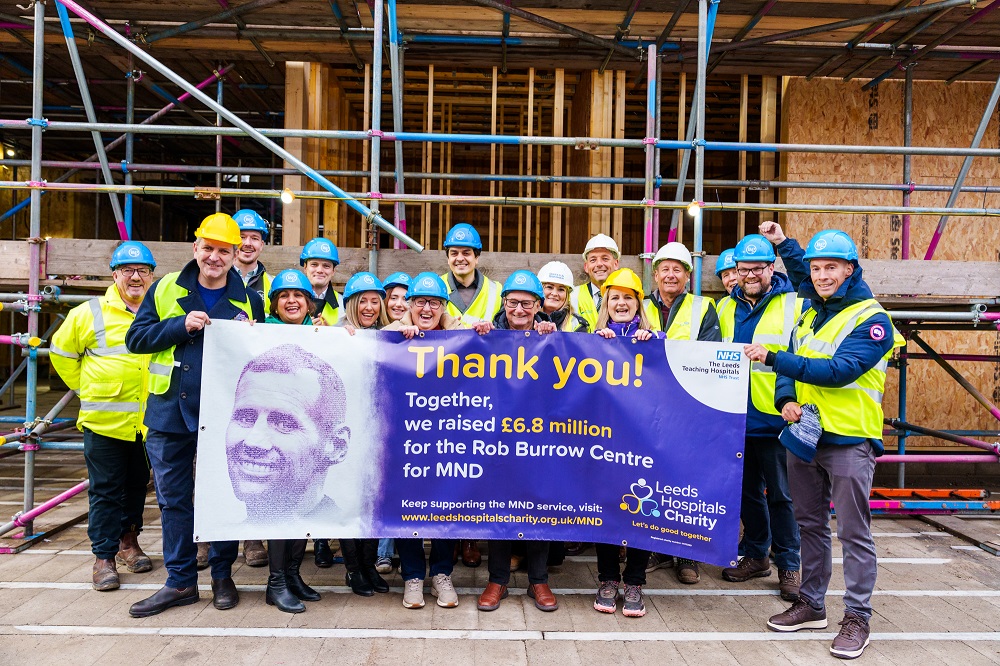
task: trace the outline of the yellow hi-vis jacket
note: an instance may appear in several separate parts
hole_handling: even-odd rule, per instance
[[[455,295],[450,298],[447,309],[448,314],[459,319],[468,326],[481,321],[492,321],[503,305],[501,295],[503,287],[500,283],[488,278],[477,269],[479,282],[475,296],[470,304],[464,311],[460,309],[461,303]],[[440,276],[446,285],[447,291],[450,296],[456,291],[457,286],[453,275],[450,271]]]
[[[771,298],[765,307],[754,330],[752,343],[760,344],[770,351],[787,351],[797,322],[801,316],[805,299],[798,298],[794,292],[786,292]],[[773,367],[759,362],[755,362],[751,365],[750,386],[751,399],[755,408],[763,413],[777,415],[781,413],[774,407],[776,376]],[[735,316],[738,303],[731,296],[720,300],[718,311],[723,342],[733,342],[735,331]]]
[[[683,299],[666,333],[667,339],[697,341],[703,320],[710,308],[714,308],[715,303],[713,298],[695,295],[685,292],[681,297]],[[650,331],[662,331],[662,325],[659,305],[650,298],[646,298],[642,303],[650,323]]]
[[[85,427],[98,434],[115,439],[135,442],[137,435],[147,435],[143,420],[146,405],[150,355],[129,353],[125,346],[125,336],[135,316],[125,305],[113,283],[102,297],[93,299],[72,309],[63,323],[53,336],[50,345],[50,363],[69,388],[77,391],[80,401],[80,410],[76,425],[81,430]]]
[[[578,314],[588,322],[591,331],[595,331],[598,317],[598,309],[590,287],[591,283],[588,282],[581,285],[575,286],[570,295],[570,300],[572,311]]]
[[[851,384],[841,387],[822,387],[795,381],[797,401],[801,404],[815,404],[819,409],[820,422],[825,431],[845,436],[881,440],[883,428],[882,401],[888,364],[893,349],[905,345],[905,341],[893,326],[893,348],[873,367]],[[790,351],[807,358],[830,359],[855,328],[872,316],[886,312],[876,299],[867,299],[844,309],[831,318],[818,332],[813,331],[812,324],[817,312],[811,308],[800,318]]]

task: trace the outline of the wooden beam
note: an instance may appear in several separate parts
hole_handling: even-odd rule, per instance
[[[760,143],[771,143],[776,142],[778,81],[777,77],[765,75],[762,79]],[[761,151],[759,155],[760,173],[760,180],[767,181],[774,180],[776,175],[775,153]],[[774,203],[774,189],[760,191],[760,203]],[[763,221],[762,214],[758,214],[757,224]]]
[[[615,75],[615,88],[613,134],[615,138],[624,138],[625,116],[625,70],[616,70]],[[620,248],[623,243],[623,209],[616,208],[612,210],[612,236]],[[625,148],[614,148],[613,153],[613,176],[617,178],[624,177]],[[620,201],[624,199],[624,186],[616,183],[613,187],[613,198]]]
[[[564,130],[565,76],[565,69],[558,68],[555,74],[553,114],[553,136],[562,138]],[[555,253],[562,252],[562,210],[560,206],[551,208],[550,251]],[[552,161],[552,175],[557,176],[563,176],[563,164],[564,146],[553,146]],[[551,189],[553,198],[561,198],[563,191],[562,183],[553,183]]]
[[[284,125],[286,129],[301,129],[306,127],[308,109],[306,95],[306,62],[287,62],[286,66],[285,89],[285,108]],[[282,245],[301,245],[308,239],[304,238],[303,226],[305,211],[305,200],[297,199],[291,203],[282,207]],[[299,138],[285,138],[284,147],[293,155],[301,159],[304,157],[304,140]],[[282,176],[282,186],[297,191],[303,190],[305,185],[305,177],[301,175]],[[288,163],[284,163],[284,168],[292,168]]]

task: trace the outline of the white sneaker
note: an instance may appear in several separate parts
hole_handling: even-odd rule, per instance
[[[425,606],[423,591],[423,580],[419,578],[416,578],[405,581],[405,586],[403,598],[403,607],[410,609],[419,609]]]
[[[437,574],[432,580],[431,592],[437,599],[437,603],[440,607],[449,608],[453,608],[459,606],[459,600],[450,576],[445,574]]]

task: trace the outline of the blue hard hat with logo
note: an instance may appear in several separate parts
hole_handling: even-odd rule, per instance
[[[383,287],[387,292],[394,287],[401,286],[408,289],[412,281],[411,276],[407,273],[399,271],[389,275],[383,283]]]
[[[542,283],[535,274],[528,270],[516,270],[508,277],[503,286],[502,297],[506,297],[509,292],[520,291],[530,293],[540,300],[544,300],[544,293]]]
[[[850,261],[858,261],[857,247],[848,234],[839,230],[826,230],[815,234],[809,242],[806,248],[804,259],[808,260],[820,258],[835,258]]]
[[[314,238],[305,245],[300,256],[300,265],[304,266],[307,260],[312,259],[321,259],[331,261],[335,266],[340,264],[338,248],[330,240],[323,238]]]
[[[769,241],[761,235],[757,234],[751,234],[743,238],[736,246],[734,250],[734,262],[775,262],[776,256],[773,247]]]
[[[360,272],[355,274],[347,281],[343,294],[343,298],[345,302],[356,294],[369,291],[377,292],[381,298],[385,298],[386,293],[382,283],[375,275],[369,272]]]
[[[296,269],[287,269],[282,271],[272,280],[270,289],[268,293],[268,298],[273,299],[275,294],[279,291],[289,289],[296,289],[304,292],[311,297],[313,292],[311,284],[305,274]]]
[[[233,214],[233,218],[237,223],[241,231],[256,231],[260,233],[263,240],[266,242],[269,236],[269,224],[257,212],[251,209],[242,209]]]
[[[482,242],[479,234],[473,226],[467,223],[460,223],[453,226],[447,233],[443,246],[446,249],[452,247],[469,247],[478,250],[482,250]]]
[[[406,296],[407,300],[419,297],[427,297],[440,299],[446,302],[449,298],[447,288],[444,282],[437,274],[430,272],[422,272],[415,277],[410,284]]]
[[[716,268],[715,272],[717,276],[721,276],[721,273],[730,269],[736,268],[735,249],[730,248],[725,250],[720,254],[716,264]]]
[[[152,253],[143,243],[136,241],[125,241],[114,249],[109,265],[109,267],[113,270],[122,265],[131,264],[143,264],[153,268],[157,266]]]

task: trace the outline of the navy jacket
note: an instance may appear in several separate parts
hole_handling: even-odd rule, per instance
[[[203,330],[189,335],[184,325],[185,316],[172,317],[161,321],[155,305],[155,293],[160,280],[151,285],[126,335],[126,346],[131,353],[150,354],[174,347],[174,365],[169,389],[162,395],[149,394],[144,423],[152,430],[170,433],[193,433],[197,431],[200,410],[202,366],[204,343]],[[232,268],[227,277],[226,293],[208,313],[211,318],[233,320],[245,315],[243,311],[230,303],[230,299],[241,302],[249,301],[256,321],[264,322],[263,302],[257,292],[246,288],[238,272]],[[185,313],[206,309],[197,287],[199,271],[197,263],[193,259],[181,270],[176,284],[188,290],[188,295],[177,300]]]
[[[734,287],[731,295],[736,305],[734,320],[734,343],[750,344],[755,330],[765,309],[770,301],[781,294],[794,292],[791,282],[784,273],[774,272],[770,290],[754,306],[748,301],[739,285]],[[768,414],[758,411],[748,393],[746,432],[747,437],[777,437],[786,424],[785,420],[779,415]]]
[[[879,324],[890,334],[893,330],[888,314],[880,313],[870,317],[855,328],[839,347],[831,359],[809,359],[790,352],[769,353],[767,362],[772,364],[777,374],[775,405],[779,410],[788,402],[796,400],[795,381],[821,386],[840,387],[852,383],[877,364],[893,347],[893,335],[883,335],[877,340],[870,335],[872,326]],[[835,294],[825,301],[820,298],[810,279],[806,279],[799,288],[799,295],[812,300],[811,306],[817,313],[813,322],[813,330],[818,331],[834,316],[847,307],[873,297],[871,290],[864,281],[861,267],[855,262],[855,270],[852,276],[844,282]],[[824,432],[818,445],[852,445],[862,443],[865,439]],[[870,439],[878,455],[884,451],[881,439]]]
[[[782,259],[787,276],[795,289],[799,289],[802,284],[810,279],[810,269],[809,264],[804,258],[805,251],[794,238],[787,238],[776,246],[777,253]]]

